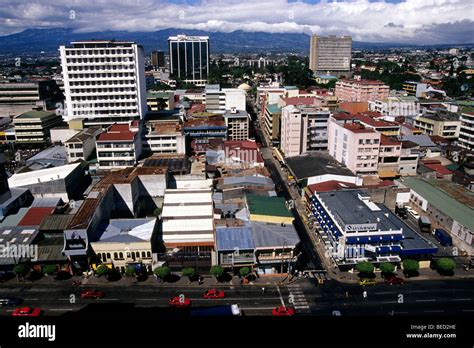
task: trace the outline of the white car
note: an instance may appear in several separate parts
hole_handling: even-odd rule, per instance
[[[418,221],[418,220],[420,217],[420,216],[416,211],[409,207],[407,207],[407,211],[409,215],[413,217],[414,219]]]

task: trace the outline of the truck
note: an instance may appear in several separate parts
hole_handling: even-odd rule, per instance
[[[241,311],[238,305],[236,304],[231,304],[233,305],[218,306],[192,310],[191,312],[191,316],[199,317],[203,317],[226,316],[241,316]]]
[[[430,219],[426,216],[420,216],[420,219],[419,217],[418,222],[420,229],[421,232],[430,233],[431,233],[431,223]]]
[[[448,232],[447,233],[444,229],[438,228],[436,228],[434,233],[435,237],[440,243],[443,246],[452,246],[452,239]]]

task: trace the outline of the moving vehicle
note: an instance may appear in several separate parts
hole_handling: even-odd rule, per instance
[[[371,286],[376,285],[376,281],[374,279],[364,278],[359,280],[359,285],[364,286]]]
[[[218,299],[226,297],[224,291],[220,291],[216,289],[210,289],[203,294],[203,298],[208,299]]]
[[[104,293],[102,291],[94,290],[86,290],[82,292],[81,293],[81,298],[86,299],[99,299],[104,297]]]
[[[295,310],[293,308],[282,306],[280,306],[273,309],[272,310],[272,315],[275,316],[292,316],[295,314]]]
[[[0,297],[0,306],[16,306],[22,303],[23,301],[23,300],[17,297]]]
[[[400,285],[404,283],[404,279],[401,278],[394,275],[393,275],[385,278],[385,283],[391,285]]]
[[[187,307],[191,305],[191,300],[185,296],[183,295],[181,296],[176,296],[171,298],[168,303],[169,303],[170,306],[175,307],[182,308]]]
[[[420,229],[421,232],[430,233],[431,233],[431,223],[430,219],[426,216],[420,216],[418,222]]]
[[[21,307],[23,308],[19,308],[15,309],[12,313],[12,316],[29,317],[36,317],[41,315],[42,311],[42,309],[33,307]]]
[[[191,312],[191,316],[241,316],[241,311],[238,305],[236,304],[232,304],[234,305],[219,306],[193,310]]]
[[[434,233],[435,237],[440,243],[443,246],[452,246],[452,239],[448,232],[447,233],[444,229],[436,228]]]

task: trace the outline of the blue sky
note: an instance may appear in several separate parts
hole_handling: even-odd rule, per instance
[[[387,0],[383,1],[365,0],[293,0],[104,0],[0,0],[0,36],[22,31],[29,28],[69,27],[77,31],[87,32],[111,30],[144,31],[153,31],[167,28],[188,29],[198,29],[213,32],[231,32],[237,30],[252,32],[259,31],[275,33],[301,33],[325,35],[351,35],[356,41],[423,43],[462,43],[474,41],[474,0]]]

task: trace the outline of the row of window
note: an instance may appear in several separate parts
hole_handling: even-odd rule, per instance
[[[68,75],[70,79],[79,78],[89,78],[93,79],[108,78],[125,78],[127,77],[134,78],[135,76],[134,72],[121,72],[119,73],[98,73],[88,74],[90,73],[85,74],[81,73],[82,74],[71,74],[73,73],[68,74]]]
[[[359,163],[355,166],[358,168],[364,168],[371,167],[375,167],[375,163],[367,163],[361,164]]]
[[[365,145],[375,144],[373,145],[379,144],[379,139],[359,139],[359,145],[367,144]]]
[[[99,63],[103,62],[103,63],[107,62],[108,63],[110,62],[115,63],[130,62],[133,58],[133,56],[129,57],[115,57],[109,58],[111,57],[95,58],[69,58],[65,61],[68,63]]]
[[[85,55],[102,55],[107,54],[105,55],[116,54],[132,54],[132,49],[130,48],[122,49],[124,48],[118,49],[88,49],[90,50],[83,49],[81,50],[77,49],[73,49],[69,48],[71,49],[66,49],[66,56]]]
[[[117,260],[124,259],[124,254],[128,258],[136,259],[141,257],[142,258],[151,258],[151,252],[149,251],[144,252],[146,251],[138,252],[140,251],[132,252],[134,251],[130,252],[125,252],[127,253],[119,252],[114,252],[113,255],[113,259]],[[103,261],[107,261],[112,259],[111,254],[112,253],[98,253],[98,257]]]
[[[132,79],[126,80],[124,79],[119,81],[115,80],[95,81],[82,81],[70,82],[70,87],[85,86],[101,86],[120,85],[127,85],[132,84],[132,85],[136,82]]]
[[[107,93],[114,92],[135,92],[135,87],[122,87],[120,88],[71,88],[71,92],[76,94],[81,93],[100,93],[109,92]]]
[[[113,102],[109,103],[96,103],[88,105],[86,105],[79,103],[72,103],[73,108],[78,109],[83,108],[87,108],[87,109],[96,107],[100,108],[101,107],[131,107],[136,106],[136,103],[130,102]]]
[[[115,95],[111,96],[109,95],[105,95],[103,96],[83,96],[79,97],[75,96],[71,97],[71,101],[75,102],[76,101],[89,101],[102,100],[106,101],[108,100],[112,101],[121,100],[130,100],[135,101],[137,96],[133,95]]]
[[[68,68],[68,72],[75,71],[79,71],[83,72],[84,71],[98,71],[105,70],[109,71],[120,70],[129,70],[134,68],[134,66],[135,65],[122,63],[122,64],[114,66],[107,65],[87,66],[69,66]]]

